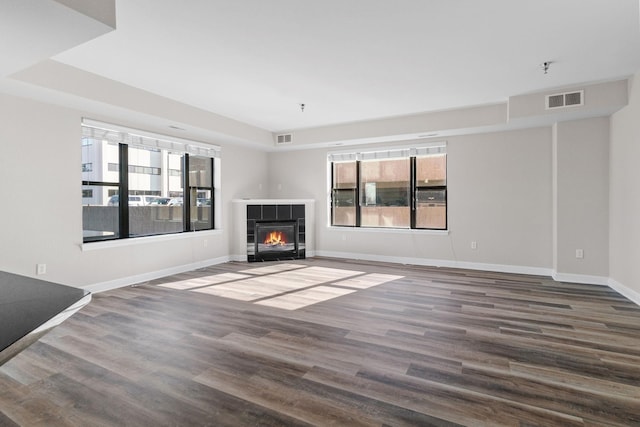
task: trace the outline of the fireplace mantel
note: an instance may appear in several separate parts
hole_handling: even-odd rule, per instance
[[[254,205],[305,205],[306,235],[306,257],[312,257],[315,250],[315,200],[311,199],[233,199],[232,202],[233,215],[231,241],[231,259],[235,261],[247,261],[247,206]]]

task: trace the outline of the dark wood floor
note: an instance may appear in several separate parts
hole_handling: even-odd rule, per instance
[[[273,264],[230,263],[95,295],[91,304],[0,369],[0,426],[271,426],[325,425],[346,426],[458,425],[491,426],[640,426],[640,308],[606,287],[560,283],[541,277],[313,258],[290,263],[300,266],[289,273],[245,271]],[[237,281],[293,284],[281,291],[285,296],[305,290],[314,295],[340,288],[346,292],[327,300],[286,309],[263,304],[274,295],[234,299],[197,291],[219,281],[214,277],[227,277],[227,288]],[[358,280],[372,274],[403,276],[374,286]],[[316,268],[305,277],[303,268]],[[165,286],[180,282],[179,290]]]

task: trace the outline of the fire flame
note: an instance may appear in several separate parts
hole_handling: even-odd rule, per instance
[[[264,244],[275,245],[279,245],[283,246],[287,243],[285,237],[284,237],[282,232],[278,231],[271,231],[266,237],[264,241]]]

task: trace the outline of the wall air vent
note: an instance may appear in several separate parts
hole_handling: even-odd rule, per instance
[[[547,95],[545,99],[545,108],[550,109],[565,108],[569,107],[584,106],[584,90],[579,91],[562,93],[558,94]]]
[[[566,93],[565,96],[565,105],[568,106],[576,106],[583,105],[583,91],[577,91],[579,92]]]
[[[551,95],[547,97],[547,108],[556,108],[563,107],[564,105],[564,97],[563,93],[558,95]]]
[[[281,134],[276,136],[276,145],[280,145],[293,143],[292,142],[292,134]]]

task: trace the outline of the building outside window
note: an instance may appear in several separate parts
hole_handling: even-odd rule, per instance
[[[83,230],[85,242],[214,229],[214,198],[215,190],[214,167],[219,160],[219,147],[131,130],[113,125],[90,121],[83,121],[82,156],[83,167],[82,180]],[[95,165],[90,172],[84,168],[87,162]],[[186,169],[191,172],[186,177],[183,173]]]
[[[329,154],[331,177],[331,226],[447,230],[446,146],[442,143],[421,147],[412,147],[380,151]]]

